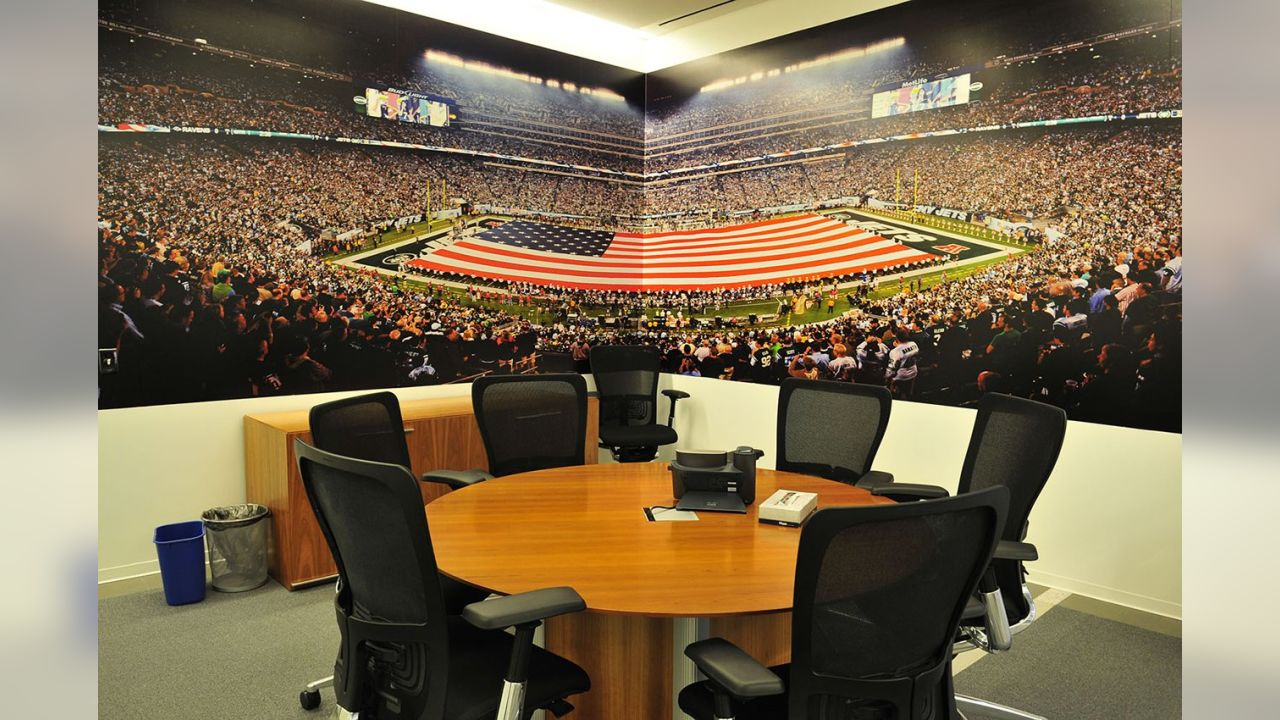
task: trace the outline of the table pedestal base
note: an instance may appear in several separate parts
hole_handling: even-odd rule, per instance
[[[685,717],[676,710],[675,696],[684,685],[696,679],[692,664],[683,656],[683,648],[690,642],[710,636],[725,637],[768,666],[788,662],[790,654],[790,612],[711,619],[659,618],[585,612],[550,619],[545,623],[545,648],[581,665],[591,677],[591,692],[569,699],[575,705],[574,720],[615,720],[619,718],[643,718],[655,720],[678,720]]]

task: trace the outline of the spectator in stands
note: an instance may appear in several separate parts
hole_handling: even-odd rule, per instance
[[[918,374],[918,365],[919,346],[904,333],[899,335],[895,335],[892,341],[893,348],[888,355],[888,364],[886,368],[886,378],[891,388],[897,393],[900,385],[914,381]]]

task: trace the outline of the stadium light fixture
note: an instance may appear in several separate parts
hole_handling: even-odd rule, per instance
[[[808,69],[836,62],[845,61],[864,57],[903,46],[906,42],[903,36],[884,40],[865,46],[850,48],[837,52],[819,56],[813,59],[766,71],[758,71],[751,74],[733,79],[721,79],[701,87],[700,92],[712,92],[741,84],[748,81],[756,81],[767,77],[772,78],[784,73],[789,73]]]
[[[544,78],[479,61],[465,59],[457,56],[432,49],[428,49],[423,52],[423,58],[425,62],[460,68],[466,70],[533,84],[562,89],[567,92],[573,92],[609,100],[625,100],[623,96],[605,88],[580,87],[571,82]]]

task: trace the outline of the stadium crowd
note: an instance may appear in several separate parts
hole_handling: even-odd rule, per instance
[[[1029,72],[1027,67],[1002,67],[983,74],[992,87],[965,104],[875,119],[870,117],[871,97],[865,92],[850,103],[838,82],[817,86],[830,91],[825,103],[813,99],[803,104],[810,109],[759,121],[746,120],[703,126],[714,129],[689,132],[667,143],[664,137],[653,138],[647,149],[646,172],[654,173],[715,164],[731,159],[921,132],[1005,125],[1027,121],[1163,111],[1182,108],[1180,61],[1158,56],[1083,68],[1060,59],[1049,59]],[[767,80],[728,92],[741,98],[722,111],[717,92],[690,100],[675,116],[700,115],[699,108],[708,105],[718,109],[705,122],[732,115],[738,107],[766,107],[779,96]]]
[[[99,147],[99,330],[101,407],[446,382],[480,373],[531,371],[539,354],[564,353],[586,371],[587,348],[604,342],[658,345],[667,371],[767,384],[789,376],[887,384],[901,397],[959,404],[993,389],[1046,399],[1068,409],[1073,418],[1167,430],[1180,428],[1181,128],[1177,120],[1082,129],[1008,130],[862,146],[817,156],[677,173],[638,189],[583,170],[550,172],[527,162],[326,142],[199,136],[101,136]],[[1085,50],[984,69],[985,92],[967,105],[870,120],[868,88],[930,75],[990,57],[934,59],[899,53],[785,75],[702,95],[643,117],[625,103],[426,63],[411,74],[365,61],[367,78],[459,99],[459,120],[453,128],[434,129],[360,116],[351,105],[353,85],[141,40],[146,52],[124,51],[125,39],[108,31],[99,83],[99,122],[242,128],[428,144],[633,172],[653,172],[729,162],[742,157],[904,133],[1181,107],[1181,66],[1175,55],[1158,51],[1169,35],[1108,43],[1097,58]],[[460,275],[466,295],[316,258],[354,248],[357,242],[320,244],[324,230],[370,237],[390,223],[426,211],[426,187],[446,181],[454,202],[510,209],[591,227],[618,227],[619,216],[662,215],[664,227],[689,217],[712,224],[765,208],[857,197],[860,201],[914,198],[917,172],[920,201],[984,217],[1034,221],[1046,238],[1041,246],[970,274],[872,295],[876,279],[863,278],[854,292],[832,286],[855,278],[798,279],[778,286],[730,291],[653,294],[573,292],[516,284],[496,292]],[[733,302],[777,297],[779,317],[760,328],[691,326],[678,320],[639,330],[574,320],[572,310],[590,307],[625,316],[718,311]],[[1109,28],[1068,25],[1014,36],[1033,51]],[[822,322],[788,326],[786,309],[803,307],[805,297],[830,309]],[[285,57],[289,44],[259,37],[251,48]],[[1121,13],[1111,23],[1137,22]]]
[[[1056,214],[1056,241],[967,277],[874,300],[853,296],[853,315],[825,324],[767,331],[674,328],[635,333],[569,323],[559,311],[565,304],[604,306],[622,315],[639,306],[705,310],[754,295],[750,291],[646,297],[617,293],[562,293],[517,286],[514,310],[484,309],[448,293],[403,291],[376,275],[314,260],[291,223],[317,227],[359,225],[421,208],[422,155],[361,148],[273,151],[251,142],[104,143],[100,155],[101,346],[119,352],[119,371],[102,382],[102,406],[427,382],[483,369],[479,347],[504,346],[514,352],[516,336],[536,333],[540,350],[582,354],[583,343],[634,341],[658,344],[668,356],[668,370],[762,381],[785,372],[869,381],[879,370],[877,344],[858,354],[868,336],[879,334],[887,359],[902,327],[921,350],[921,386],[904,385],[922,399],[955,399],[982,388],[1034,392],[1073,408],[1073,416],[1168,429],[1177,413],[1152,405],[1153,382],[1167,383],[1156,396],[1169,396],[1170,368],[1180,354],[1176,300],[1181,287],[1179,134],[1170,130],[1139,128],[1119,132],[1027,133],[854,152],[851,167],[829,164],[847,178],[865,178],[887,195],[893,166],[927,166],[944,203],[963,208],[990,206]],[[1110,357],[1138,356],[1131,373],[1148,388],[1113,413],[1085,404],[1085,375],[1098,372],[1086,355],[1101,352],[1104,339]],[[991,328],[1027,334],[1016,363],[1003,358]],[[759,296],[825,293],[811,282],[759,290]],[[845,360],[821,342],[798,362],[803,347],[834,333],[844,340]],[[752,348],[747,363],[707,360],[736,345]],[[468,193],[468,170],[461,164],[438,169]],[[491,188],[497,197],[554,176],[538,176]],[[971,338],[954,352],[931,352],[948,335]],[[1151,381],[1143,374],[1148,354],[1160,356]],[[473,182],[482,189],[503,173],[489,171]],[[427,349],[441,337],[460,344]],[[544,200],[563,205],[554,191],[543,191]],[[440,353],[457,354],[446,366]],[[757,352],[766,344],[774,358]]]
[[[107,125],[129,124],[243,129],[421,144],[632,172],[643,170],[643,116],[624,101],[606,100],[501,78],[472,77],[467,85],[444,82],[424,66],[416,76],[386,76],[395,83],[365,78],[367,84],[422,90],[458,100],[457,118],[444,128],[373,118],[358,112],[352,96],[362,90],[355,84],[208,54],[188,54],[161,44],[154,53],[140,57],[131,54],[115,33],[104,33],[106,57],[99,72],[99,123]]]
[[[374,119],[356,113],[351,100],[353,86],[338,81],[252,65],[248,61],[162,49],[144,59],[127,55],[106,59],[99,80],[99,121],[110,126],[123,123],[237,128],[415,143],[632,172],[658,173],[711,165],[733,159],[925,131],[994,126],[1036,120],[1181,109],[1181,65],[1160,37],[1133,37],[1107,46],[1105,58],[1084,49],[984,71],[986,89],[966,104],[872,120],[870,87],[889,81],[925,76],[948,66],[889,55],[852,63],[838,63],[698,95],[675,106],[657,109],[644,118],[624,101],[606,100],[521,81],[424,63],[411,75],[384,72],[381,82],[459,99],[459,119],[447,129]],[[120,39],[108,32],[105,39],[118,49]]]

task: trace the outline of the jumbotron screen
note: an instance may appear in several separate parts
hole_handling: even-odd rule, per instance
[[[357,95],[355,101],[357,111],[368,116],[437,127],[447,127],[456,116],[453,112],[454,101],[442,97],[391,88],[366,87],[363,96]]]
[[[967,103],[970,98],[970,73],[963,74],[932,81],[916,82],[902,87],[875,93],[873,97],[872,117],[877,118]]]

